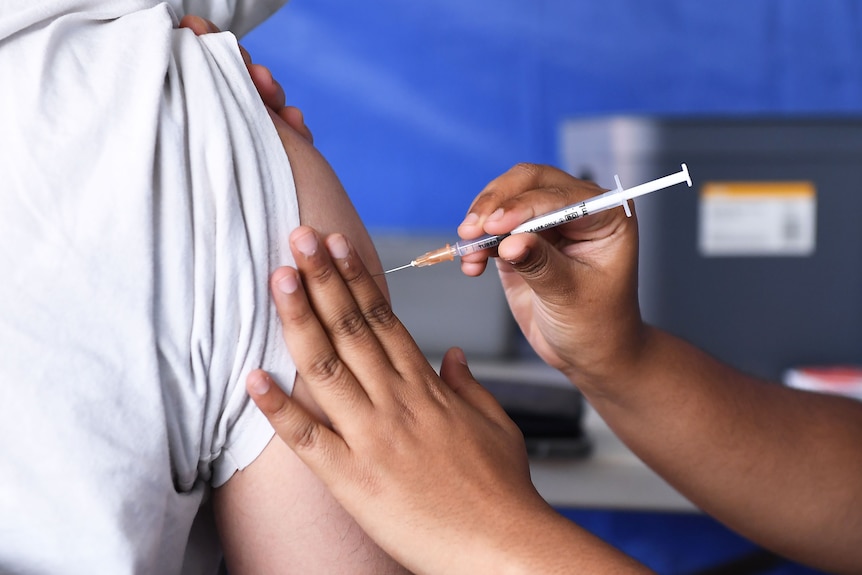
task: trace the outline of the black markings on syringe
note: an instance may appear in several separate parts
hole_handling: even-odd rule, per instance
[[[558,218],[550,222],[544,217],[536,218],[535,226],[530,226],[530,221],[526,222],[516,233],[525,232],[537,232],[557,226],[580,218],[589,214],[585,201],[583,202],[573,209],[570,207],[565,209],[568,213],[557,214]],[[485,239],[470,246],[469,253],[495,247],[512,233],[508,233]],[[539,222],[544,219],[544,223]]]
[[[550,228],[590,215],[585,202],[583,202],[571,211],[567,213],[562,214],[559,220],[536,226],[532,231],[535,232]],[[568,210],[573,208],[567,208]]]
[[[497,246],[501,241],[511,234],[504,234],[502,235],[496,236],[489,238],[486,240],[475,244],[476,251]]]
[[[566,214],[566,221],[571,221],[579,218],[588,215],[588,211],[585,202],[582,202],[578,207],[580,214],[576,211],[570,214]]]

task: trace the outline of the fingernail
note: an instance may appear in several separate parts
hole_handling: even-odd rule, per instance
[[[476,224],[479,220],[479,216],[476,214],[471,212],[466,216],[460,225],[463,226],[471,226]]]
[[[312,232],[307,232],[294,239],[294,244],[299,251],[306,256],[312,256],[317,252],[318,242],[316,235]]]
[[[349,253],[349,247],[343,235],[335,234],[327,238],[327,246],[332,257],[336,259],[343,259],[347,257]]]
[[[298,284],[297,277],[292,273],[286,275],[277,282],[277,286],[280,291],[284,294],[288,295],[293,293],[298,289]]]
[[[498,208],[498,209],[494,211],[491,215],[489,215],[486,221],[495,221],[499,220],[503,217],[504,211],[502,208]]]
[[[257,374],[252,376],[252,380],[250,384],[250,387],[253,392],[258,395],[263,395],[267,393],[270,389],[270,382],[269,377],[261,374]]]
[[[463,365],[467,366],[467,362],[464,351],[460,348],[454,348],[453,352],[457,361]]]
[[[530,255],[530,251],[529,252],[528,248],[514,257],[505,258],[505,261],[511,265],[516,266],[524,262]]]

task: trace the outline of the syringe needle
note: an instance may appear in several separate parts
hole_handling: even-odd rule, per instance
[[[410,267],[412,267],[416,264],[413,262],[408,263],[408,264],[391,269],[385,271],[380,274],[374,274],[377,275],[384,275]]]

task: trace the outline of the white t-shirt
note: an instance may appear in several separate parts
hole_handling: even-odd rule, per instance
[[[0,427],[0,573],[125,574],[213,573],[221,557],[207,502],[208,491],[254,460],[272,437],[272,429],[245,393],[245,375],[256,366],[275,371],[283,384],[291,386],[296,370],[282,348],[278,322],[268,295],[268,273],[289,260],[286,236],[299,222],[292,172],[277,134],[245,70],[233,34],[198,37],[175,26],[185,10],[180,0],[0,0]],[[187,10],[243,33],[274,11],[284,1],[186,1]]]

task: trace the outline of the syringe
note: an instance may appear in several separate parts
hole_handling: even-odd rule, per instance
[[[681,164],[681,171],[625,190],[622,188],[618,175],[614,176],[616,188],[605,193],[527,221],[513,229],[509,234],[495,235],[486,235],[470,240],[461,240],[417,257],[408,264],[388,270],[384,273],[386,274],[410,267],[424,267],[451,260],[456,257],[495,247],[504,239],[512,234],[536,232],[547,229],[596,213],[619,206],[623,206],[628,217],[632,216],[627,200],[678,184],[686,182],[690,188],[692,184],[686,164]]]

